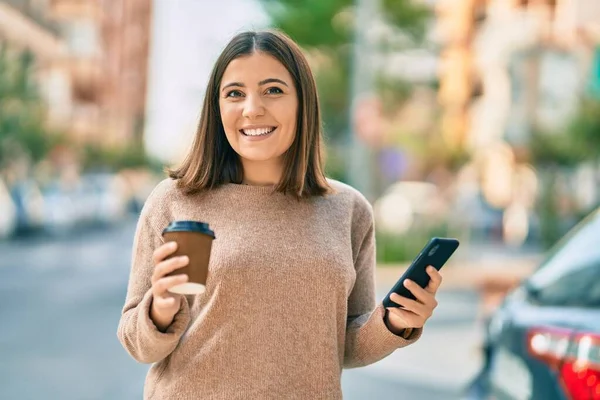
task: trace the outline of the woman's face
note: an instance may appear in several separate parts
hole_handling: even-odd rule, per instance
[[[219,90],[219,104],[222,123],[229,143],[242,160],[254,162],[275,161],[281,163],[283,154],[289,149],[295,138],[298,107],[297,93],[291,75],[284,66],[272,56],[259,52],[238,58],[230,62],[224,73]]]

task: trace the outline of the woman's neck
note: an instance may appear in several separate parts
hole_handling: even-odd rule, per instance
[[[241,183],[254,186],[270,186],[277,185],[281,178],[283,171],[283,167],[281,161],[277,160],[259,161],[242,160],[243,172],[243,182]]]

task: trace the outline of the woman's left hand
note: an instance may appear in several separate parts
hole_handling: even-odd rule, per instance
[[[390,297],[391,301],[405,308],[393,307],[387,308],[388,312],[387,323],[391,331],[395,333],[401,332],[407,328],[421,328],[431,316],[438,303],[435,297],[436,293],[442,282],[442,276],[434,267],[428,266],[427,272],[431,279],[426,288],[422,288],[413,281],[407,280],[404,283],[405,287],[415,296],[416,301],[399,295],[393,292]]]

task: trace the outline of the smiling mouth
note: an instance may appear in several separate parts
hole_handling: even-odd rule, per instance
[[[241,129],[240,132],[241,133],[245,136],[253,137],[264,136],[268,135],[277,129],[275,128],[277,127],[264,127],[266,128],[248,129]]]

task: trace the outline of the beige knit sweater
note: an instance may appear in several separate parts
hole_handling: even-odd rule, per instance
[[[373,363],[418,339],[422,329],[414,330],[408,341],[388,331],[384,321],[384,309],[376,298],[374,281],[375,249],[372,207],[359,192],[339,182],[329,181],[338,193],[299,201],[279,193],[272,194],[270,188],[227,184],[202,195],[184,196],[171,179],[159,184],[146,202],[140,217],[134,242],[131,274],[125,303],[118,330],[118,338],[133,358],[140,362],[153,364],[147,376],[144,392],[144,399],[225,399],[342,399],[340,382],[342,367],[359,367]],[[160,332],[149,317],[151,294],[152,252],[162,243],[161,232],[173,220],[197,220],[207,222],[215,232],[206,293],[196,296],[186,296],[172,324],[165,333]]]

